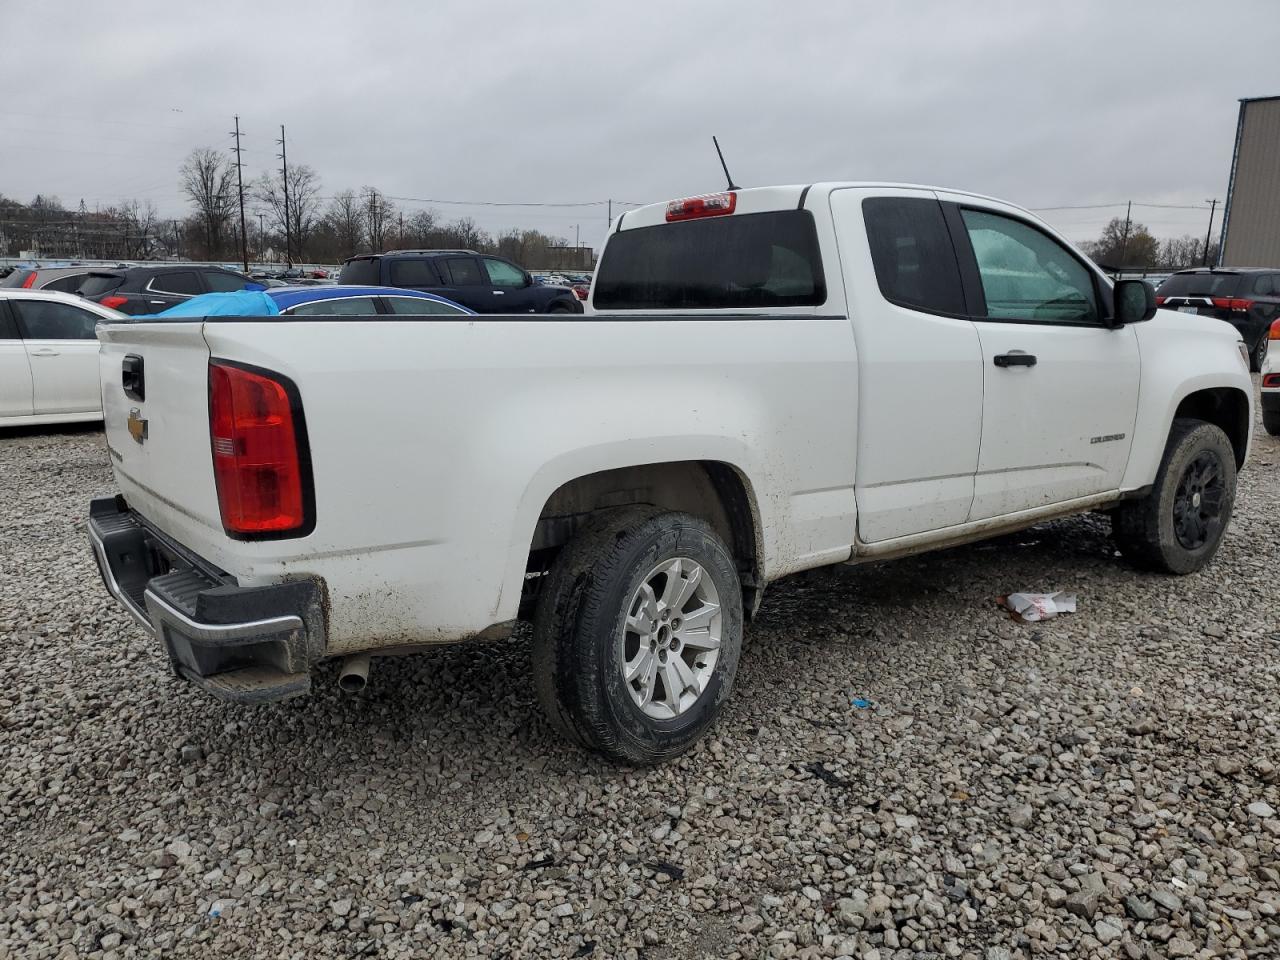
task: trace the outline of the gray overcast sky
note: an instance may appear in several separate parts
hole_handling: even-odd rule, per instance
[[[723,183],[709,136],[718,133],[736,180],[745,186],[830,179],[888,179],[934,183],[990,193],[1033,208],[1133,200],[1193,205],[1226,192],[1239,97],[1280,94],[1280,3],[1270,0],[1185,3],[1075,2],[613,2],[219,3],[34,5],[0,0],[4,99],[0,106],[0,193],[27,201],[38,192],[58,195],[65,205],[151,198],[167,217],[185,213],[176,171],[193,146],[229,146],[233,114],[240,113],[249,177],[274,165],[279,123],[287,124],[289,160],[311,164],[321,176],[324,194],[371,183],[392,196],[490,201],[651,201],[719,189]],[[436,205],[444,216],[470,215],[486,229],[528,225],[598,245],[606,228],[606,208],[491,208]],[[1207,212],[1135,207],[1157,236],[1204,233]],[[1120,208],[1044,213],[1073,239],[1091,239]]]

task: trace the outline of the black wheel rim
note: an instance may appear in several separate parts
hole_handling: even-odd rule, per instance
[[[1179,481],[1173,506],[1174,533],[1181,546],[1189,550],[1201,549],[1215,537],[1221,525],[1225,493],[1224,471],[1220,458],[1213,451],[1202,451],[1190,462]]]

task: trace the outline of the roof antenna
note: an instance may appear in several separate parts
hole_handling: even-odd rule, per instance
[[[721,150],[719,146],[717,138],[713,135],[713,141],[728,183],[727,190],[735,190],[743,189],[734,184],[733,180],[729,172]]]

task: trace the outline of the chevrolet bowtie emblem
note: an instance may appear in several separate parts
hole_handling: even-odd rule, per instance
[[[128,430],[130,434],[138,444],[142,444],[148,438],[148,421],[142,417],[138,408],[134,408],[130,410],[127,422]]]

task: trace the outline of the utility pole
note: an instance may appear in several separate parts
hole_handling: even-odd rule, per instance
[[[404,216],[402,211],[399,215],[399,240],[398,247],[403,250],[404,247]]]
[[[282,162],[282,177],[284,204],[284,214],[286,249],[286,268],[292,268],[291,224],[290,219],[287,162],[287,154],[285,138],[285,126],[281,124],[281,137],[278,142],[281,147],[281,152],[278,156]]]
[[[176,219],[171,222],[173,223],[175,247],[175,259],[181,259],[181,239],[179,226],[179,222]]]
[[[247,234],[245,222],[245,208],[243,184],[241,149],[240,142],[241,134],[239,128],[238,115],[235,115],[235,129],[233,134],[235,141],[234,153],[236,157],[241,243],[242,263],[244,271],[248,274],[248,249]]]
[[[612,218],[612,200],[611,197],[608,201],[608,213],[607,224],[611,226]]]
[[[1120,263],[1116,265],[1124,268],[1127,249],[1127,243],[1129,235],[1131,219],[1131,211],[1132,201],[1129,201],[1127,206],[1125,223],[1122,238],[1120,256]]]
[[[1206,234],[1206,238],[1204,248],[1202,265],[1209,266],[1209,250],[1214,216],[1216,209],[1216,204],[1220,201],[1216,198],[1205,201],[1210,203],[1211,207],[1209,225]]]
[[[258,211],[257,216],[259,223],[259,263],[265,263],[265,240],[264,213]]]

